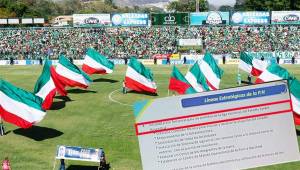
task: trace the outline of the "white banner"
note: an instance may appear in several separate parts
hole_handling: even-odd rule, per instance
[[[0,24],[8,24],[8,23],[7,19],[0,19]]]
[[[8,60],[0,60],[0,65],[9,65],[10,63],[10,61]]]
[[[73,26],[76,27],[97,27],[106,26],[110,26],[111,24],[110,14],[73,14]]]
[[[200,39],[179,39],[179,46],[202,46],[202,40]]]
[[[300,11],[272,11],[271,23],[274,24],[300,24]]]
[[[19,19],[13,18],[15,19],[8,19],[8,24],[19,24]]]
[[[44,24],[45,23],[45,19],[43,18],[35,18],[33,20],[35,25],[36,24]]]
[[[191,54],[182,54],[181,57],[182,61],[185,57],[187,60],[195,60],[195,61],[203,58],[204,56],[205,55]]]
[[[22,24],[32,24],[33,23],[33,19],[31,18],[23,18],[22,20]]]
[[[136,120],[135,126],[140,148],[143,170],[209,170],[232,169],[245,169],[294,161],[298,161],[300,157],[290,98],[289,91],[286,81],[275,82],[207,92],[188,95],[183,95],[138,102],[134,105],[134,113]]]

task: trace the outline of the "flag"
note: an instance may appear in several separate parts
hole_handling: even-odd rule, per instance
[[[189,83],[186,79],[176,67],[174,65],[169,82],[169,90],[172,90],[178,92],[180,94],[189,94],[196,93],[196,92],[192,86]]]
[[[65,87],[66,85],[60,80],[59,76],[56,71],[54,66],[52,66],[50,67],[51,77],[55,85],[56,89],[59,94],[63,96],[67,96],[67,90],[66,92]]]
[[[291,95],[292,105],[294,113],[295,124],[300,125],[300,82],[285,69],[276,64],[271,64],[271,65],[267,67],[265,71],[264,70],[258,78],[257,77],[256,83],[261,83],[271,81],[281,80],[284,79],[288,80],[288,83]]]
[[[240,56],[239,67],[241,69],[250,74],[254,76],[258,76],[265,70],[268,65],[268,63],[267,61],[263,61],[255,58],[251,56],[245,52],[241,52]]]
[[[47,60],[46,59],[42,73],[38,79],[35,85],[34,89],[34,93],[38,96],[42,98],[43,100],[42,108],[45,110],[51,109],[50,108],[52,104],[54,96],[55,97],[57,90],[57,89],[51,75],[51,69],[50,71],[51,66],[50,62]],[[63,91],[64,89],[60,90]]]
[[[88,74],[105,74],[112,73],[114,68],[114,63],[106,58],[106,57],[100,54],[95,50],[91,48],[89,48],[86,54],[85,58],[83,62],[82,70]]]
[[[190,68],[185,77],[186,79],[191,85],[194,89],[194,90],[198,92],[209,91],[209,87],[207,83],[206,79],[204,75],[200,69],[199,63],[197,62],[195,62],[193,66]]]
[[[202,72],[206,80],[206,82],[210,90],[215,90],[219,89],[220,82],[223,74],[223,70],[220,68],[219,67],[213,57],[208,51],[207,53],[205,53],[203,60],[200,61],[199,65]]]
[[[79,68],[74,64],[69,61],[65,56],[61,55],[59,58],[59,63],[58,63],[56,68],[56,72],[58,76],[60,81],[66,86],[75,87],[87,88],[92,81],[86,73],[85,73]]]
[[[46,114],[46,113],[42,108],[43,99],[31,93],[16,87],[9,83],[3,80],[0,80],[0,117],[2,117],[4,121],[14,124],[22,128],[28,128],[32,126],[34,124],[39,122],[43,119]]]
[[[125,85],[127,88],[140,92],[144,92],[155,93],[157,92],[156,88],[157,90],[156,84],[153,79],[153,75],[150,69],[147,68],[135,58],[133,57],[131,57],[130,61],[127,68],[125,79]]]

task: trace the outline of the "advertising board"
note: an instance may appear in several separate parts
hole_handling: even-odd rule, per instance
[[[234,25],[265,25],[270,23],[270,14],[269,12],[257,11],[252,11],[246,12],[236,11],[238,12],[234,12],[231,17],[231,24]]]
[[[188,25],[189,23],[189,14],[187,13],[169,13],[163,14],[164,13],[160,14],[151,14],[151,17],[152,25]]]
[[[229,13],[230,12],[209,11],[211,12],[206,12],[190,13],[190,25],[219,25],[223,24],[224,25],[228,25],[229,23]]]
[[[121,13],[117,14],[112,14],[111,21],[113,26],[148,26],[149,16],[149,14],[143,13]]]
[[[300,24],[300,11],[272,11],[271,24]]]
[[[73,14],[73,27],[99,27],[112,25],[111,24],[110,14]]]

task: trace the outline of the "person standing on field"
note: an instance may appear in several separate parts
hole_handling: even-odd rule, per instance
[[[7,157],[3,160],[2,165],[2,170],[11,170],[10,163],[8,159],[8,157]]]

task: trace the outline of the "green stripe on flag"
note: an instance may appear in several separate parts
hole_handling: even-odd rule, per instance
[[[42,107],[43,99],[39,97],[32,93],[28,92],[13,85],[1,79],[0,82],[0,91],[4,93],[7,96],[11,98],[16,101],[20,102],[38,110],[39,110],[43,111]]]
[[[173,77],[182,82],[189,84],[189,83],[178,69],[177,67],[173,66],[173,70],[171,74],[171,77]]]
[[[131,57],[128,65],[129,66],[139,73],[140,74],[147,78],[148,79],[152,81],[153,81],[153,75],[150,69],[147,68],[140,62],[134,57]]]
[[[106,67],[112,70],[114,69],[114,63],[106,58],[106,57],[102,55],[95,50],[91,48],[89,48],[87,52],[87,55],[93,59],[97,62]]]
[[[85,79],[91,82],[92,82],[92,79],[84,72],[74,64],[70,62],[71,61],[64,56],[65,55],[60,55],[59,59],[59,63],[68,69],[78,74],[79,74],[83,75]]]
[[[47,58],[45,61],[45,62],[42,73],[38,79],[36,83],[34,88],[34,92],[35,94],[38,93],[41,88],[50,80],[51,76],[51,74],[50,70],[51,64],[48,60]]]
[[[209,87],[206,81],[206,79],[204,75],[199,66],[198,62],[195,62],[193,66],[190,68],[189,72],[190,72],[196,77],[198,85],[199,84],[201,84],[202,88],[206,91],[209,91]]]
[[[299,101],[300,99],[300,82],[284,68],[283,68],[276,64],[272,64],[266,68],[271,73],[276,75],[284,79],[288,80],[288,86],[289,84],[290,91]]]
[[[203,59],[211,68],[215,74],[219,79],[221,79],[224,72],[218,65],[215,60],[211,54],[212,53],[206,52]]]
[[[247,64],[252,66],[253,64],[252,65],[253,57],[245,52],[241,52],[240,55],[240,59]]]

